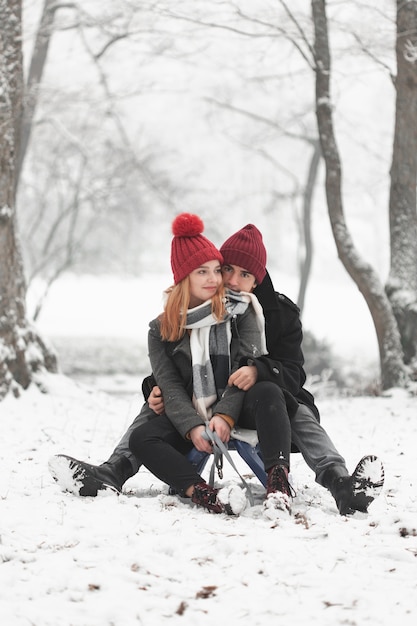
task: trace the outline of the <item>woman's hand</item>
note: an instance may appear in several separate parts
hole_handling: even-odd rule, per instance
[[[164,414],[164,403],[161,390],[158,386],[154,386],[148,398],[148,403],[150,408],[158,415]]]
[[[200,425],[195,427],[189,431],[189,435],[192,442],[194,446],[198,451],[205,452],[209,454],[213,453],[211,442],[202,437],[205,431],[205,425]]]
[[[231,431],[230,425],[220,416],[215,414],[211,419],[209,423],[209,428],[213,431],[215,431],[218,436],[223,443],[228,443],[230,439],[230,435]]]

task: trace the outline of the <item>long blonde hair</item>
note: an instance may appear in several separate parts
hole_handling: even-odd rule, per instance
[[[171,342],[180,340],[184,336],[186,329],[186,321],[190,300],[190,280],[188,275],[182,281],[166,290],[167,297],[163,313],[159,316],[161,338],[165,341]],[[223,319],[225,312],[225,289],[222,283],[216,293],[211,299],[212,316],[219,322]]]

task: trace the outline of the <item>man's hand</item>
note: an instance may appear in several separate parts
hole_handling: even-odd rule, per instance
[[[154,386],[148,398],[148,403],[150,408],[158,415],[164,414],[164,403],[161,390],[158,386]]]
[[[235,386],[242,390],[246,391],[250,389],[257,381],[258,374],[256,366],[252,365],[246,365],[239,368],[238,370],[231,374],[228,380],[228,386]]]

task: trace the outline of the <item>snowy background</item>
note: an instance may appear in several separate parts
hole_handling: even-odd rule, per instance
[[[32,305],[41,291],[39,269],[50,276],[68,261],[70,273],[60,278],[52,287],[38,322],[41,331],[53,336],[74,336],[74,327],[86,336],[130,336],[144,345],[147,331],[137,324],[140,307],[147,306],[149,320],[160,308],[160,293],[171,281],[167,254],[172,217],[183,210],[199,213],[205,221],[206,235],[219,245],[227,237],[250,221],[262,230],[268,252],[268,267],[277,289],[297,302],[300,264],[304,250],[301,234],[303,195],[313,150],[310,141],[317,138],[314,96],[314,73],[291,41],[291,37],[309,57],[309,48],[280,2],[272,0],[242,0],[238,3],[219,0],[161,0],[158,4],[123,0],[86,0],[79,14],[69,6],[57,11],[31,144],[20,189],[21,228],[27,273],[31,277],[29,298]],[[388,202],[394,122],[395,93],[390,72],[395,72],[395,8],[391,0],[370,0],[367,4],[328,2],[335,126],[343,171],[343,195],[347,223],[359,254],[374,267],[384,284],[389,272]],[[377,339],[366,303],[339,260],[330,227],[324,191],[324,164],[318,170],[311,215],[313,257],[303,316],[303,327],[320,339],[326,339],[340,356],[372,370],[378,362]],[[24,0],[24,49],[26,66],[29,61],[43,0]],[[310,43],[313,39],[310,2],[292,0],[291,8]],[[145,163],[152,185],[146,185],[136,163]],[[87,239],[71,241],[69,231],[89,232]],[[115,42],[98,60],[94,55],[114,36]],[[69,248],[82,252],[67,260],[60,255]],[[80,189],[70,176],[80,172]]]
[[[133,418],[142,399],[137,395],[120,399],[91,390],[59,375],[44,378],[47,395],[32,386],[21,399],[6,398],[0,405],[0,416],[3,432],[0,483],[0,620],[8,626],[157,626],[167,624],[196,626],[220,623],[265,626],[272,623],[307,626],[415,624],[417,596],[416,398],[401,390],[393,390],[384,397],[319,399],[322,421],[352,470],[363,454],[375,453],[384,461],[386,477],[383,493],[371,506],[368,515],[341,518],[329,493],[317,484],[300,455],[292,455],[292,482],[297,494],[293,503],[293,516],[287,520],[270,521],[262,516],[261,503],[264,491],[255,477],[249,479],[257,501],[238,518],[211,515],[167,494],[167,488],[143,469],[126,483],[123,496],[104,493],[96,498],[78,498],[60,491],[47,470],[48,457],[62,451],[97,463],[104,460]],[[239,480],[226,462],[224,485]],[[236,457],[240,470],[247,476],[250,470]]]
[[[147,365],[143,361],[147,353],[147,338],[148,322],[161,312],[163,303],[163,291],[173,283],[169,265],[169,243],[165,248],[167,270],[165,274],[151,274],[143,277],[117,276],[66,275],[53,285],[37,322],[37,326],[41,332],[52,340],[59,338],[67,343],[76,338],[102,340],[105,345],[113,337],[117,346],[118,341],[129,340],[138,346],[138,362],[135,367],[146,373]],[[364,300],[354,283],[346,278],[341,284],[323,281],[316,281],[302,317],[303,328],[330,346],[335,356],[369,380],[379,375],[377,340],[371,317]],[[296,301],[298,283],[295,277],[272,270],[271,275],[276,289]],[[28,297],[29,313],[36,298],[37,282],[31,285]],[[165,230],[170,230],[167,224]]]

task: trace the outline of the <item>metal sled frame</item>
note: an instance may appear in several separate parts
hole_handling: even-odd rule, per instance
[[[236,439],[230,439],[228,446],[228,450],[235,450],[239,454],[252,470],[264,487],[266,488],[267,478],[258,443],[254,448],[249,443]],[[211,455],[204,452],[200,452],[194,448],[187,455],[188,460],[196,467],[198,473],[201,474]]]

